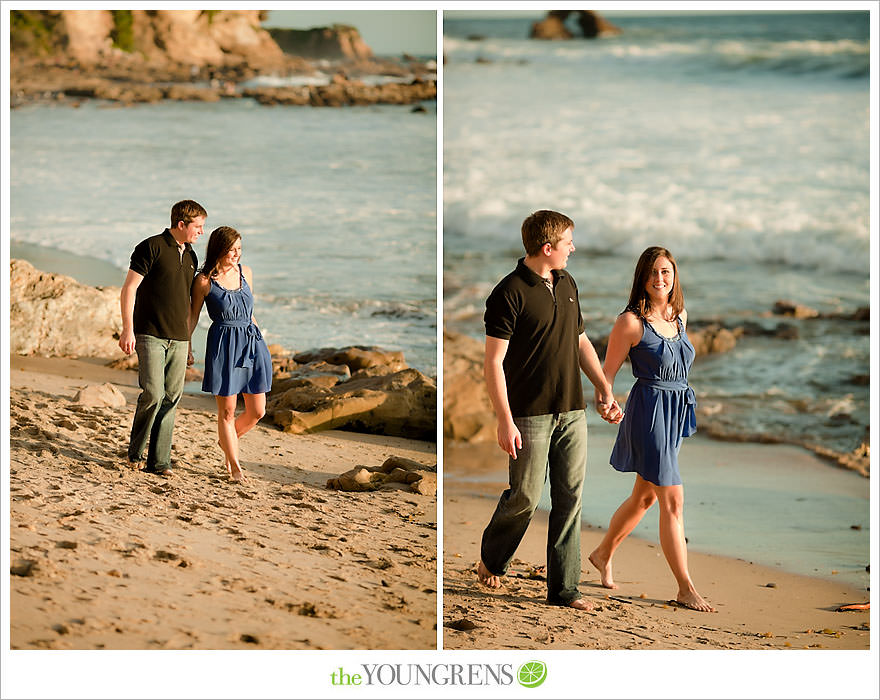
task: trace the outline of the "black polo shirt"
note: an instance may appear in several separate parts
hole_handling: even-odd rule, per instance
[[[130,269],[144,277],[136,292],[133,321],[135,334],[146,334],[165,339],[189,340],[189,317],[191,285],[198,265],[197,256],[189,243],[185,243],[185,250],[181,256],[177,242],[168,228],[163,233],[147,238],[138,244],[131,256]]]
[[[541,415],[584,409],[585,405],[578,362],[578,339],[584,328],[575,280],[563,270],[553,271],[554,293],[550,292],[542,278],[527,267],[521,257],[515,270],[502,279],[487,299],[484,319],[487,336],[510,341],[503,362],[510,408],[514,417]]]

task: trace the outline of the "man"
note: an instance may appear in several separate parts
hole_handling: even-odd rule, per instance
[[[203,232],[207,212],[202,206],[190,199],[173,204],[171,212],[171,227],[138,243],[131,257],[130,268],[121,291],[120,300],[123,328],[119,342],[120,349],[129,356],[135,350],[138,356],[140,393],[133,422],[127,456],[129,468],[139,469],[143,466],[144,451],[149,441],[145,471],[167,476],[172,474],[170,457],[173,427],[177,406],[183,391],[187,364],[192,364],[189,327],[190,289],[198,264],[192,245]]]
[[[574,279],[564,271],[569,254],[575,250],[572,240],[574,221],[559,212],[543,210],[531,214],[521,225],[526,256],[518,261],[517,268],[498,284],[487,299],[485,316],[486,340],[484,369],[488,392],[498,420],[497,435],[499,445],[509,456],[509,488],[503,493],[482,538],[479,578],[487,586],[498,588],[542,495],[544,481],[549,472],[551,502],[547,551],[547,599],[549,603],[588,611],[593,608],[579,593],[580,565],[581,494],[585,472],[587,434],[584,398],[578,369],[582,369],[596,389],[598,406],[604,420],[614,423],[623,418],[593,347],[585,333]]]

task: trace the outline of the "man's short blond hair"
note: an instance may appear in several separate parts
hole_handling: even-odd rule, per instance
[[[575,226],[573,220],[561,213],[550,210],[540,210],[531,214],[522,223],[522,239],[527,256],[537,255],[545,244],[549,243],[555,248],[566,230]]]

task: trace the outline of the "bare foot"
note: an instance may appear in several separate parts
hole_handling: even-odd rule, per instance
[[[136,460],[131,460],[130,458],[126,457],[123,462],[123,466],[127,469],[137,471],[141,471],[144,467],[144,459]]]
[[[695,591],[688,591],[684,592],[680,592],[674,602],[681,606],[692,610],[704,612],[716,612],[716,609],[710,605]]]
[[[588,557],[590,562],[596,567],[600,574],[602,586],[609,589],[617,589],[618,585],[613,580],[611,563],[611,559],[605,559],[598,554],[598,550],[594,550]]]
[[[499,576],[491,573],[481,560],[479,563],[477,571],[480,582],[490,588],[500,588],[502,584]]]
[[[582,598],[575,600],[568,604],[568,607],[584,611],[592,611],[594,608],[593,604],[586,600]]]

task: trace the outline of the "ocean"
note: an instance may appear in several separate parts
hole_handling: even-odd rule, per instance
[[[10,112],[10,252],[42,250],[49,259],[93,260],[104,284],[122,285],[134,245],[168,226],[171,204],[183,198],[195,199],[209,211],[204,234],[194,246],[202,261],[211,229],[230,224],[242,234],[243,262],[254,270],[255,316],[267,341],[297,352],[312,348],[369,345],[404,352],[407,363],[425,373],[436,375],[437,260],[436,103],[425,103],[426,113],[413,113],[411,106],[379,106],[348,108],[264,107],[247,98],[210,103],[165,102],[122,108],[89,100],[78,106],[27,106]],[[202,337],[210,321],[204,311],[195,339]],[[197,365],[204,362],[196,342]]]
[[[781,321],[792,325],[796,339],[743,335],[732,351],[698,357],[691,372],[703,435],[713,429],[735,440],[824,446],[846,454],[868,438],[870,355],[868,322],[838,318],[870,304],[869,14],[865,12],[607,15],[624,33],[594,40],[542,41],[528,39],[530,24],[544,15],[536,11],[534,18],[459,16],[444,19],[444,152],[443,253],[444,327],[482,339],[485,297],[522,254],[519,225],[534,209],[559,209],[575,221],[573,253],[567,267],[578,282],[588,337],[606,337],[627,301],[636,259],[648,245],[665,245],[677,259],[690,323],[717,322],[730,327],[752,324],[771,332]],[[735,491],[736,472],[723,474],[686,457],[688,440],[682,449],[684,483],[694,501],[687,507],[703,536],[703,549],[773,565],[785,558],[793,569],[810,575],[819,560],[826,574],[838,562],[856,585],[867,583],[869,481],[827,463],[828,475],[855,496],[845,504],[811,487],[782,529],[780,512],[770,512],[793,471],[773,464],[773,450],[750,452],[750,459],[768,459],[743,470],[742,480],[763,469],[774,487],[758,496],[745,480]],[[585,520],[604,526],[631,483],[613,485],[588,475],[610,469],[606,456],[591,454],[584,502],[604,506],[585,510]],[[772,315],[777,300],[788,300],[816,309],[824,318],[799,320]],[[633,382],[628,364],[617,374],[615,393],[625,394]],[[704,537],[711,527],[740,534],[736,537]],[[597,483],[614,489],[613,496],[596,494]],[[736,515],[742,504],[750,504],[748,519]],[[611,445],[607,428],[597,433]],[[821,514],[840,510],[833,521]]]
[[[798,338],[741,337],[733,351],[699,358],[690,376],[707,424],[734,438],[818,444],[847,453],[864,441],[869,420],[869,322],[826,318],[800,321],[771,316],[776,300],[790,300],[830,316],[852,313],[869,305],[869,45],[867,12],[765,13],[650,17],[618,13],[608,18],[624,30],[620,37],[550,42],[527,39],[531,19],[450,18],[444,21],[444,195],[443,242],[444,320],[446,327],[481,338],[484,297],[521,255],[520,223],[531,211],[546,208],[562,211],[575,220],[575,247],[567,267],[578,282],[589,337],[606,337],[626,302],[637,257],[649,245],[664,245],[677,259],[690,322],[718,322],[733,328],[751,322],[768,331],[784,320],[793,325]],[[632,380],[626,365],[618,375],[614,391],[625,394]]]

